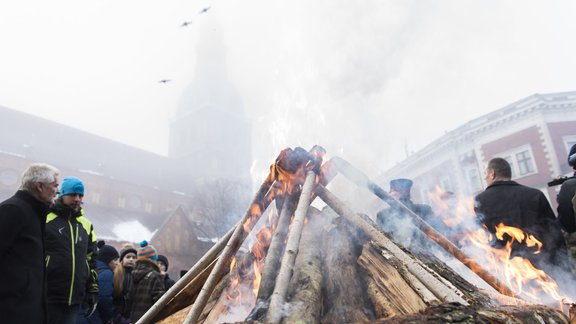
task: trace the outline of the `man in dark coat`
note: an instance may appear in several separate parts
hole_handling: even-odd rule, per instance
[[[572,259],[573,268],[575,267],[576,253],[576,230],[575,201],[573,200],[576,196],[576,177],[568,180],[563,183],[557,196],[558,208],[557,206],[558,219],[563,229],[568,233],[567,237],[568,245]],[[574,176],[576,176],[576,144],[570,148],[568,159],[568,163],[575,171]]]
[[[430,206],[425,204],[420,204],[414,203],[411,199],[411,189],[413,184],[413,180],[401,178],[399,179],[394,179],[390,181],[390,195],[397,199],[402,203],[409,209],[415,213],[419,216],[425,219],[429,218],[434,214]],[[380,211],[377,215],[377,223],[381,225],[386,222],[387,218],[391,214],[397,213],[400,211],[393,208],[388,208]]]
[[[511,257],[518,256],[528,259],[537,267],[548,273],[558,267],[563,270],[568,270],[568,258],[566,246],[559,224],[547,199],[540,190],[521,185],[511,179],[511,168],[508,162],[502,158],[495,158],[489,161],[486,171],[486,178],[487,188],[475,198],[475,211],[480,220],[492,234],[500,223],[518,228],[529,234],[531,234],[542,243],[542,251],[535,255],[536,247],[530,248],[524,244],[514,243]],[[496,241],[497,245],[504,246],[504,241]],[[504,240],[508,241],[510,237],[506,235]]]
[[[45,323],[46,319],[44,248],[44,228],[49,205],[57,194],[59,183],[59,171],[51,165],[35,163],[29,166],[23,173],[20,188],[13,196],[0,204],[0,268],[0,323]]]

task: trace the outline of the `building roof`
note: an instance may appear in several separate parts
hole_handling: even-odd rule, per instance
[[[183,181],[180,176],[173,171],[177,162],[165,156],[143,150],[71,127],[28,114],[0,106],[0,114],[2,121],[2,126],[0,130],[0,150],[7,153],[23,157],[29,160],[49,163],[64,168],[97,174],[114,179],[140,185],[157,188],[162,190],[188,192],[190,181]],[[71,147],[76,149],[77,154],[70,154]]]

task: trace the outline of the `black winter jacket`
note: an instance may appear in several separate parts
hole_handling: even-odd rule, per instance
[[[44,323],[46,319],[45,290],[44,247],[43,239],[45,222],[48,206],[25,191],[18,191],[15,195],[0,204],[0,261],[0,311],[0,323]]]
[[[64,303],[68,305],[81,305],[84,300],[86,293],[98,293],[98,276],[95,263],[96,239],[92,225],[83,215],[83,210],[76,211],[58,202],[51,208],[46,220],[45,240],[46,248],[47,288],[47,303]]]
[[[576,193],[576,179],[572,179],[564,182],[561,187],[557,199],[558,205],[557,209],[558,213],[558,219],[564,230],[570,233],[576,232],[576,219],[574,211],[574,207],[572,203],[573,198]]]
[[[557,266],[566,267],[568,258],[566,245],[559,224],[547,199],[540,190],[521,185],[514,181],[495,181],[492,185],[488,186],[485,191],[476,196],[475,209],[480,221],[494,234],[495,228],[499,223],[519,228],[528,233],[533,235],[543,243],[542,253],[534,255],[533,251],[522,248],[516,244],[513,250],[513,256],[516,251],[521,256],[529,259],[538,267],[542,269],[552,264]]]

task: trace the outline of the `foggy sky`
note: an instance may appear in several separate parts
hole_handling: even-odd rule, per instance
[[[568,0],[536,1],[415,1],[326,1],[223,0],[219,1],[71,1],[3,1],[0,5],[0,105],[30,113],[161,154],[167,153],[168,124],[186,87],[194,78],[197,45],[202,37],[210,37],[217,25],[225,43],[229,79],[237,88],[254,128],[254,176],[264,172],[282,148],[318,144],[327,148],[329,156],[340,155],[372,175],[378,174],[430,142],[467,121],[533,94],[576,90],[576,47],[573,38],[576,33],[576,3]],[[192,21],[191,26],[179,27],[185,21]],[[199,14],[199,10],[209,6],[209,12]],[[172,79],[167,84],[158,83],[162,79]]]

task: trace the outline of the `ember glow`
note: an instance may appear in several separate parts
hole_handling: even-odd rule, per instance
[[[515,227],[500,223],[495,229],[495,233],[491,234],[486,228],[479,227],[475,220],[475,213],[473,207],[473,198],[454,195],[450,196],[438,187],[435,191],[429,194],[429,198],[437,215],[443,223],[454,229],[454,233],[445,233],[448,238],[459,237],[456,243],[460,248],[471,256],[488,271],[502,280],[520,297],[528,301],[539,303],[553,303],[558,302],[560,306],[567,298],[559,293],[558,284],[546,272],[537,268],[527,259],[517,256],[511,257],[513,244],[519,244],[531,249],[532,253],[539,254],[543,245],[538,238]],[[495,237],[506,242],[500,247],[493,247]]]

